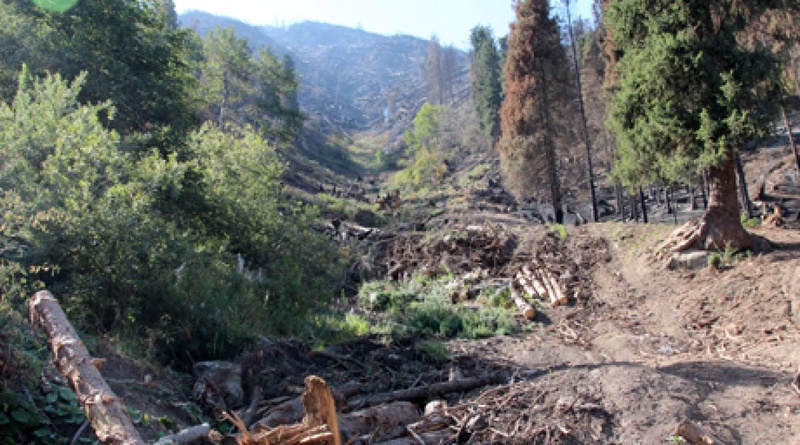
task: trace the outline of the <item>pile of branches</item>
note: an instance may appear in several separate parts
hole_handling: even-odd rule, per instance
[[[457,274],[467,273],[479,269],[486,270],[492,276],[503,275],[512,259],[517,245],[517,237],[506,230],[504,226],[487,222],[482,225],[452,226],[443,231],[422,233],[417,231],[388,233],[381,239],[377,240],[382,246],[376,254],[379,271],[394,280],[400,280],[413,274],[419,270],[434,274],[442,272]]]

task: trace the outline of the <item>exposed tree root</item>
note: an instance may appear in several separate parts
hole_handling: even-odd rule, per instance
[[[732,221],[728,218],[715,218],[714,213],[707,213],[702,219],[688,222],[674,231],[666,241],[659,246],[658,251],[663,254],[681,252],[691,249],[712,250],[720,250],[730,248],[739,251],[752,248],[754,243],[753,238],[741,225],[738,220]]]

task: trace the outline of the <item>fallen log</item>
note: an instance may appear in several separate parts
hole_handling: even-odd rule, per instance
[[[45,332],[52,350],[55,364],[59,372],[67,379],[101,443],[108,444],[145,444],[117,396],[116,396],[93,363],[93,359],[64,313],[58,302],[48,290],[36,292],[29,302],[30,315],[33,324],[41,326]]]
[[[523,277],[526,278],[532,288],[533,292],[541,298],[547,298],[547,290],[535,273],[527,265],[522,268]]]
[[[535,309],[531,306],[517,290],[513,284],[509,285],[510,293],[512,299],[521,313],[527,320],[531,320],[535,318],[536,313]]]
[[[415,388],[399,390],[360,397],[353,398],[347,401],[347,405],[349,409],[359,409],[363,407],[377,405],[397,401],[409,401],[427,398],[438,395],[459,391],[464,391],[472,389],[501,381],[502,376],[496,375],[494,376],[488,376],[456,380],[428,385]]]
[[[713,445],[721,443],[716,440],[716,439],[705,432],[689,420],[685,418],[676,428],[675,435],[682,437],[691,445]]]
[[[420,419],[419,411],[414,404],[404,401],[371,407],[363,410],[347,414],[339,414],[340,429],[344,436],[350,440],[356,437],[367,435],[366,441],[370,442],[391,440],[406,434],[406,425],[412,424]]]
[[[182,430],[175,434],[163,437],[157,441],[154,445],[181,445],[188,444],[199,441],[200,439],[207,438],[212,431],[208,423],[205,423]]]
[[[422,433],[415,433],[412,435],[383,442],[374,443],[374,445],[438,445],[444,443],[452,443],[450,439],[453,433],[448,429],[438,431]]]
[[[568,302],[568,298],[562,288],[560,284],[553,274],[540,263],[537,260],[534,264],[537,272],[542,279],[548,295],[550,299],[550,303],[552,307],[566,304]]]

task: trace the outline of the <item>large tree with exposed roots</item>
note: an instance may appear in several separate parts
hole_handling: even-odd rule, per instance
[[[743,45],[742,35],[753,21],[772,8],[782,6],[782,1],[696,0],[611,0],[605,9],[604,19],[619,58],[616,68],[618,75],[609,123],[617,144],[614,176],[627,186],[634,186],[651,181],[679,181],[704,170],[708,171],[710,193],[708,210],[699,221],[692,221],[677,231],[668,246],[673,250],[684,250],[689,248],[720,249],[727,246],[739,249],[751,248],[753,240],[741,225],[737,198],[734,154],[746,143],[765,132],[781,90],[779,61],[768,49]]]

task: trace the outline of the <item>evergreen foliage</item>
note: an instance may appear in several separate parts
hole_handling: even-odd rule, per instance
[[[75,79],[83,72],[88,72],[79,99],[81,103],[99,103],[111,99],[115,107],[114,119],[103,116],[104,124],[132,142],[132,146],[144,151],[156,146],[178,148],[184,135],[199,123],[193,107],[195,83],[188,66],[190,31],[175,27],[163,2],[152,2],[140,0],[84,0],[65,13],[48,12],[22,0],[15,0],[16,9],[32,27],[21,36],[29,41],[29,45],[22,47],[14,64],[5,68],[17,73],[21,63],[27,63],[33,73],[58,72],[67,79]],[[36,37],[24,37],[27,33]]]
[[[477,115],[479,127],[484,134],[494,142],[499,136],[499,109],[502,102],[502,93],[500,65],[500,60],[496,42],[490,28],[483,26],[479,26],[472,29],[471,34],[472,56],[472,85],[473,99]]]
[[[746,17],[772,2],[734,2],[722,0],[707,2],[677,1],[664,8],[660,2],[642,0],[633,2],[612,1],[604,16],[622,58],[618,61],[619,83],[613,102],[609,125],[616,138],[617,152],[614,176],[626,185],[635,186],[660,181],[685,181],[707,169],[721,164],[746,142],[763,133],[774,109],[770,107],[780,95],[780,63],[766,48],[745,49],[739,42],[738,36],[748,25]]]
[[[220,127],[230,123],[241,126],[250,125],[256,126],[264,136],[292,142],[299,133],[305,118],[300,112],[297,100],[298,83],[293,60],[287,54],[281,61],[267,48],[262,48],[253,56],[246,39],[239,37],[232,28],[216,28],[208,33],[203,42],[203,56],[197,67],[201,83],[202,115],[208,120],[214,120]]]

